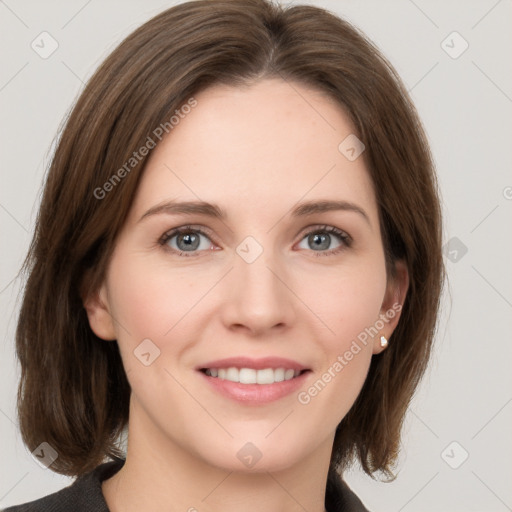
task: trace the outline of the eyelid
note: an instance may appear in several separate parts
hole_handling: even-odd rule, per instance
[[[331,225],[325,224],[308,225],[301,230],[299,239],[294,245],[302,241],[312,233],[319,232],[325,232],[329,234],[333,234],[340,239],[341,246],[337,248],[324,251],[311,251],[317,256],[334,254],[352,245],[353,239],[346,231]],[[209,239],[212,244],[219,246],[216,241],[212,230],[202,225],[184,225],[175,227],[165,232],[158,241],[160,245],[165,246],[169,240],[177,235],[190,231],[198,233]],[[188,257],[191,256],[197,256],[207,251],[180,251],[169,247],[165,249],[181,256],[184,254]]]
[[[328,224],[317,224],[313,225],[310,225],[300,231],[301,235],[300,241],[306,236],[314,232],[320,232],[324,231],[324,232],[337,234],[340,238],[345,239],[351,242],[353,241],[352,237],[344,230],[332,225]]]
[[[192,231],[200,233],[209,238],[213,242],[214,235],[212,230],[204,226],[196,225],[182,225],[184,226],[179,226],[172,228],[167,231],[160,237],[159,242],[163,243],[173,236],[182,232]]]
[[[353,238],[346,231],[331,225],[325,224],[319,225],[312,225],[308,226],[302,230],[300,239],[297,243],[301,242],[308,236],[313,233],[326,233],[330,235],[333,235],[339,239],[340,245],[336,248],[323,251],[317,251],[311,250],[307,251],[315,257],[330,256],[335,256],[351,247],[353,242]]]
[[[203,255],[201,254],[207,251],[181,251],[167,246],[167,242],[177,235],[191,231],[205,236],[213,245],[218,246],[215,240],[212,230],[206,227],[197,225],[185,225],[181,226],[178,226],[167,231],[159,238],[158,243],[163,249],[179,256],[190,257],[197,257]]]

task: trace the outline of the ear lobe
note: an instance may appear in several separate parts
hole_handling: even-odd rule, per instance
[[[395,263],[395,276],[388,280],[387,288],[380,312],[380,317],[384,325],[379,335],[375,337],[373,349],[373,354],[377,354],[383,351],[387,345],[381,343],[381,336],[384,336],[388,341],[397,326],[406,297],[409,285],[409,275],[406,263],[400,260]]]
[[[89,324],[93,332],[100,338],[107,341],[111,341],[117,339],[113,321],[110,312],[108,297],[106,287],[103,283],[98,291],[89,293],[87,297],[82,299],[84,307],[87,313]]]

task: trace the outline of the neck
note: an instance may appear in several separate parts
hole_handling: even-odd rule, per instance
[[[155,426],[139,411],[134,415],[131,410],[126,461],[122,469],[101,485],[110,512],[154,511],[223,512],[258,512],[262,510],[269,512],[324,512],[325,493],[332,443],[319,446],[312,454],[289,467],[285,462],[279,468],[257,463],[252,469],[240,470],[240,465],[220,467],[210,463],[191,449],[184,448],[183,444],[171,439]]]

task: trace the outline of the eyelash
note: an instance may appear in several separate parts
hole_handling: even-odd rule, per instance
[[[316,257],[328,256],[337,254],[342,251],[351,246],[352,242],[352,238],[345,232],[333,226],[325,225],[318,225],[303,234],[300,240],[301,241],[311,234],[316,233],[322,233],[333,234],[339,238],[341,245],[337,248],[325,251],[312,251]],[[198,233],[206,237],[213,242],[211,234],[206,230],[190,225],[186,225],[171,230],[165,233],[158,241],[161,246],[179,256],[190,257],[197,257],[201,251],[178,251],[169,247],[165,247],[168,241],[178,234]]]

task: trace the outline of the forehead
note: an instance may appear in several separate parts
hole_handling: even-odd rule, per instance
[[[291,207],[302,199],[310,200],[315,198],[357,200],[371,210],[376,208],[371,180],[361,157],[351,162],[339,149],[339,144],[354,133],[352,124],[340,105],[323,93],[300,84],[277,79],[262,81],[250,86],[238,87],[218,85],[205,90],[194,97],[197,103],[152,151],[141,181],[134,206],[138,214],[144,208],[165,200],[200,200],[229,205],[251,212],[276,205]]]

